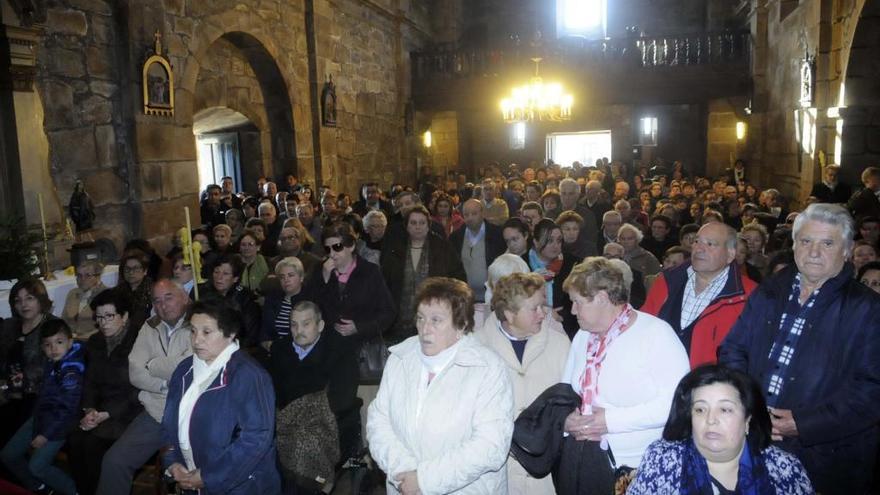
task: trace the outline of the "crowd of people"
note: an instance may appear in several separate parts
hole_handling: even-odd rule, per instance
[[[202,191],[200,228],[175,236],[172,248],[162,256],[144,239],[131,240],[121,254],[116,288],[101,284],[102,263],[90,259],[75,266],[77,287],[68,293],[59,319],[44,285],[37,279],[21,279],[10,290],[11,317],[1,323],[3,477],[35,493],[128,494],[137,471],[158,454],[167,479],[185,493],[314,494],[330,491],[340,470],[369,458],[383,471],[387,493],[734,494],[863,494],[875,489],[880,415],[880,329],[875,316],[880,310],[880,168],[866,168],[859,190],[838,181],[838,166],[828,166],[800,209],[774,189],[760,189],[742,160],[714,179],[694,175],[680,162],[635,168],[603,159],[590,166],[487,165],[472,183],[456,172],[438,176],[425,168],[417,185],[364,183],[356,199],[325,186],[315,189],[288,174],[281,185],[261,177],[253,193],[240,192],[229,176]],[[201,270],[184,249],[186,236],[199,243]],[[375,399],[365,405],[358,388],[374,387]]]

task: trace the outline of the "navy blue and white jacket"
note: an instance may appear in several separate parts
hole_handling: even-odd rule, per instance
[[[189,438],[194,461],[204,483],[201,495],[229,494],[242,495],[267,495],[281,492],[280,476],[276,468],[276,451],[274,441],[275,419],[275,398],[271,378],[265,370],[241,349],[233,353],[225,367],[195,403],[190,422]],[[162,460],[166,468],[175,463],[185,464],[179,445],[178,416],[180,401],[193,380],[193,359],[191,355],[180,363],[169,382],[168,395],[162,424],[165,443],[171,446]]]
[[[33,416],[34,420],[34,437],[41,434],[50,441],[59,441],[65,439],[69,431],[77,422],[80,416],[80,404],[83,388],[83,378],[85,369],[83,348],[80,343],[74,342],[70,350],[58,362],[48,361],[44,369],[42,386],[38,394]]]

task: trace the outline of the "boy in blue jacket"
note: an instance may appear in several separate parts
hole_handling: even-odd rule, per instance
[[[38,394],[33,414],[18,430],[0,452],[0,459],[10,471],[18,477],[25,487],[38,493],[49,493],[50,489],[64,495],[75,495],[76,489],[74,482],[66,473],[52,464],[57,451],[62,447],[69,431],[76,423],[80,415],[79,408],[83,385],[84,353],[80,344],[73,341],[71,330],[65,322],[59,319],[45,322],[40,329],[41,347],[48,360],[44,373],[42,387]],[[34,448],[29,460],[26,455],[30,448]]]

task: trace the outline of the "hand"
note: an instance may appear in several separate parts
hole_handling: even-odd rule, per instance
[[[37,449],[42,448],[48,441],[48,440],[45,436],[41,435],[37,435],[32,441],[30,445],[31,445],[32,448]]]
[[[768,408],[770,415],[772,426],[771,438],[775,441],[781,441],[785,437],[795,437],[799,435],[792,411],[784,409]]]
[[[401,473],[395,476],[395,480],[399,482],[398,488],[403,495],[417,495],[421,493],[419,489],[418,480],[416,471],[410,471]]]
[[[324,282],[328,282],[332,273],[336,268],[336,264],[334,260],[328,257],[324,262],[322,266],[323,274]]]
[[[185,467],[179,463],[175,463],[168,467],[168,471],[175,481],[179,482],[188,478],[189,474]]]
[[[348,319],[340,318],[338,322],[333,325],[336,331],[343,336],[349,336],[357,332],[356,326],[352,320]]]
[[[92,408],[85,409],[85,413],[79,424],[81,430],[88,431],[96,427],[98,423],[97,418],[98,412]]]
[[[589,421],[586,428],[587,434],[587,439],[593,441],[601,441],[603,435],[608,433],[605,417],[605,409],[593,406],[593,414],[585,416]]]
[[[575,438],[575,440],[580,441],[587,440],[589,435],[588,427],[591,421],[591,416],[581,415],[579,411],[576,409],[569,414],[565,421],[564,427],[564,431]]]

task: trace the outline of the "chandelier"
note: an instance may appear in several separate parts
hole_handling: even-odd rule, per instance
[[[501,107],[504,120],[508,123],[536,121],[564,121],[570,119],[573,102],[573,96],[565,92],[560,83],[545,83],[539,74],[539,65],[542,58],[536,57],[531,59],[535,64],[535,74],[527,84],[514,88],[509,98],[504,98],[501,102]]]

